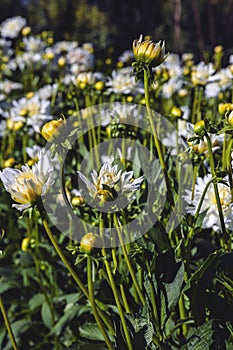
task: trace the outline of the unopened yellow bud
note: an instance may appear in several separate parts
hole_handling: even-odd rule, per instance
[[[15,158],[12,157],[7,159],[4,161],[4,167],[12,167],[16,162]]]
[[[205,136],[203,135],[207,132],[206,131],[205,121],[203,120],[201,120],[197,122],[194,125],[194,131],[197,135],[201,136]]]
[[[30,243],[30,238],[27,237],[23,239],[21,245],[21,250],[23,251],[27,251]]]
[[[233,112],[232,110],[228,117],[228,122],[232,127],[233,125]]]
[[[26,98],[29,99],[30,99],[34,96],[34,92],[30,91],[32,92],[28,92],[26,95]]]
[[[66,63],[66,59],[64,57],[60,57],[58,60],[58,66],[60,67],[64,67]]]
[[[103,90],[105,85],[103,81],[97,81],[94,86],[95,89],[100,91]]]
[[[135,39],[133,42],[133,51],[136,62],[143,63],[153,66],[151,67],[155,67],[159,65],[164,61],[166,57],[165,52],[165,45],[164,41],[160,41],[156,43],[151,40],[147,40],[143,41],[143,35],[142,35],[138,38],[140,39]]]
[[[180,118],[181,117],[183,113],[181,109],[178,107],[174,107],[176,106],[172,107],[171,114],[172,116],[176,118]]]
[[[27,26],[23,28],[21,32],[23,36],[28,36],[31,32],[31,28],[28,26]]]
[[[220,103],[218,106],[218,110],[220,114],[224,115],[227,112],[233,110],[233,104],[231,103]]]
[[[90,254],[96,246],[97,240],[98,242],[98,237],[91,232],[86,234],[82,237],[80,244],[80,251],[83,253]]]
[[[48,52],[44,54],[43,58],[47,60],[52,60],[54,57],[55,56],[53,52]]]
[[[10,118],[8,121],[7,119],[7,125],[8,129],[13,131],[17,131],[21,129],[23,127],[24,123],[21,121],[16,122],[11,120]]]
[[[72,206],[76,207],[81,206],[85,204],[85,199],[81,196],[76,196],[72,198],[71,202]]]
[[[126,99],[127,101],[129,103],[133,102],[133,96],[129,95],[129,97],[128,95]]]
[[[214,47],[214,53],[218,54],[223,52],[223,46],[222,45],[218,45]]]
[[[51,142],[52,142],[58,137],[60,133],[59,134],[59,129],[64,122],[65,121],[61,118],[58,120],[52,120],[44,124],[44,125],[41,132],[42,136],[44,137],[46,141]]]
[[[117,63],[117,67],[120,68],[121,68],[125,65],[124,64],[122,61],[118,61]]]

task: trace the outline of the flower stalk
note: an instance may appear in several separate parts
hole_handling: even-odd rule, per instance
[[[0,294],[0,308],[3,316],[4,322],[8,332],[10,340],[14,350],[19,350],[18,346],[15,339],[14,334],[12,330],[8,316],[3,302],[2,296]]]

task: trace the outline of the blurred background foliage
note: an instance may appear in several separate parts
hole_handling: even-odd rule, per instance
[[[0,0],[0,21],[17,14],[27,18],[34,31],[50,30],[54,32],[56,40],[77,40],[81,43],[91,41],[101,55],[109,47],[114,46],[114,55],[120,55],[123,50],[131,48],[132,40],[142,33],[152,36],[154,40],[165,39],[168,50],[177,53],[190,52],[194,53],[197,60],[203,59],[205,52],[212,52],[214,45],[222,44],[226,53],[231,53],[233,46],[232,38],[233,16],[233,0],[171,0],[165,1],[159,0],[46,0]]]

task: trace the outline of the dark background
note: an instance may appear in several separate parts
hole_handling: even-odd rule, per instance
[[[203,59],[203,52],[212,52],[215,45],[221,44],[226,54],[231,54],[233,47],[233,0],[128,0],[12,0],[0,0],[0,17],[1,21],[14,15],[21,15],[27,18],[29,24],[33,29],[33,33],[39,32],[43,30],[52,30],[55,34],[55,39],[77,40],[81,43],[91,41],[95,46],[96,52],[102,55],[112,46],[116,57],[121,54],[123,50],[130,49],[133,39],[138,37],[140,33],[151,36],[156,41],[164,38],[167,50],[177,53],[190,52],[194,53],[197,60]]]

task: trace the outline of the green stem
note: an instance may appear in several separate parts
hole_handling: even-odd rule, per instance
[[[118,293],[118,290],[116,286],[112,271],[111,266],[109,262],[107,254],[106,249],[104,246],[102,249],[102,254],[104,258],[104,261],[109,281],[114,297],[121,321],[123,330],[125,335],[125,339],[129,350],[133,350],[133,346],[131,340],[128,327],[126,321],[122,307]],[[104,219],[100,218],[100,237],[102,237],[102,234],[103,220]]]
[[[4,306],[2,297],[0,294],[0,307],[3,317],[5,324],[6,327],[8,332],[11,343],[14,349],[15,350],[19,350],[10,324],[6,310]]]
[[[179,305],[180,319],[182,321],[186,321],[187,319],[187,315],[185,307],[184,299],[184,295],[182,294],[181,293],[180,297],[178,305]],[[183,336],[186,338],[188,331],[188,325],[185,323],[183,323],[182,326]]]
[[[231,156],[233,145],[233,138],[231,137],[229,141],[228,148],[227,146],[226,159],[226,165],[229,177],[229,181],[231,192],[232,202],[233,200],[233,176],[231,162]]]
[[[118,219],[116,214],[114,214],[114,223],[116,227],[119,239],[123,253],[126,263],[133,281],[133,283],[137,292],[142,305],[145,305],[145,299],[143,294],[138,283],[134,270],[128,255],[127,252],[122,236],[121,231],[121,229],[119,225]]]
[[[225,225],[223,213],[221,203],[219,194],[218,187],[217,183],[214,183],[214,189],[216,201],[217,206],[220,220],[223,235],[224,243],[224,247],[225,245],[227,249],[228,247],[228,237]],[[215,177],[216,175],[215,169],[214,158],[212,150],[212,146],[210,138],[208,134],[206,132],[207,145],[208,143],[209,159],[212,176]]]
[[[49,226],[44,213],[43,212],[43,208],[40,208],[40,206],[38,206],[44,227],[48,236],[58,255],[64,264],[66,268],[78,286],[85,296],[89,299],[89,294],[84,285],[66,258],[57,242],[52,233]],[[100,309],[98,309],[98,312],[100,316],[111,332],[112,333],[114,333],[113,327],[106,317]]]
[[[189,278],[191,275],[190,264],[191,246],[191,240],[194,234],[196,221],[199,215],[204,199],[208,189],[213,180],[213,177],[212,179],[208,181],[201,196],[200,201],[198,205],[197,209],[194,216],[194,221],[193,225],[188,234],[186,245],[187,249],[186,250],[186,256],[185,263],[186,271]]]
[[[173,205],[174,203],[171,187],[168,175],[166,166],[163,155],[161,144],[158,138],[158,137],[150,107],[149,88],[149,80],[148,73],[146,69],[144,69],[144,85],[145,95],[146,107],[149,120],[153,135],[155,145],[157,150],[160,163],[164,176],[166,184],[168,195],[169,202]]]
[[[104,247],[102,250],[103,255],[105,258],[105,265],[109,280],[112,290],[116,303],[120,317],[126,340],[127,345],[129,350],[133,350],[133,346],[131,340],[128,327],[126,321],[122,307],[120,301],[118,294],[118,290],[117,290],[115,282],[113,276],[110,264],[108,260],[107,259],[106,249]]]
[[[88,284],[89,298],[91,305],[94,317],[99,328],[101,332],[108,347],[108,349],[113,350],[114,350],[114,348],[109,338],[101,320],[98,313],[94,297],[93,289],[92,272],[92,259],[90,255],[87,255],[87,274]]]

